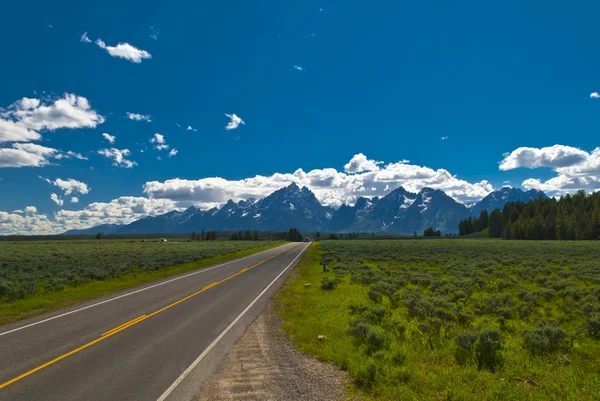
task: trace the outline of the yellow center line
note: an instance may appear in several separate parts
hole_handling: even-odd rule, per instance
[[[142,315],[125,323],[102,334],[101,337],[106,335],[107,334],[112,333],[112,332],[124,327],[132,324],[145,317],[147,315]]]
[[[105,333],[100,337],[54,359],[24,373],[4,383],[0,384],[0,389],[4,388],[47,367],[52,365],[64,359],[98,343],[147,319],[156,315],[206,291],[211,288],[231,279],[276,257],[285,252],[298,246],[299,244],[295,245],[267,258],[224,279],[213,283],[206,286],[202,289],[175,302],[147,315],[142,315],[111,330]]]

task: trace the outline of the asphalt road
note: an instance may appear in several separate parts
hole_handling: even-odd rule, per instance
[[[272,294],[277,290],[309,244],[289,244],[247,257],[101,298],[58,311],[0,327],[0,400],[127,400],[178,400],[192,397],[202,381],[262,309]]]

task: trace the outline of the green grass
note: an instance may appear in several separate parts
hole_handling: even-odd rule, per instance
[[[272,248],[283,243],[270,241],[238,241],[170,242],[163,244],[159,242],[119,241],[82,241],[18,242],[0,244],[0,325],[80,302],[197,269],[228,261]],[[7,289],[21,288],[21,292],[8,293]]]
[[[432,241],[325,241],[310,248],[277,298],[277,308],[285,322],[284,328],[299,349],[348,370],[356,385],[353,391],[367,399],[382,400],[596,400],[600,398],[600,338],[592,330],[600,321],[600,242],[538,242],[477,240]],[[483,338],[488,329],[500,336],[499,349],[489,354],[477,353],[491,343]],[[470,350],[458,346],[457,337],[466,332],[476,340]],[[546,331],[539,329],[526,344],[526,333],[540,323],[546,323]],[[548,343],[549,331],[559,333],[555,343]],[[324,290],[320,284],[334,282],[334,289]],[[329,261],[328,272],[323,272],[321,261]],[[317,341],[317,335],[326,335],[326,341]]]

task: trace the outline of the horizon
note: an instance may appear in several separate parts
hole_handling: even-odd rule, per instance
[[[0,96],[0,201],[0,234],[46,234],[109,223],[126,224],[145,216],[155,216],[193,206],[206,210],[253,197],[259,199],[293,182],[312,191],[323,206],[353,205],[359,197],[380,197],[401,186],[413,194],[426,187],[441,190],[460,203],[470,206],[504,185],[525,190],[535,189],[553,197],[584,190],[591,193],[600,189],[600,145],[591,133],[597,129],[600,99],[594,37],[594,19],[600,4],[589,2],[565,9],[560,2],[450,5],[440,2],[435,6],[387,2],[384,6],[350,2],[311,1],[296,5],[247,0],[235,8],[222,4],[108,3],[101,4],[9,4],[2,23],[6,30],[0,44],[12,61],[0,65],[5,81]]]

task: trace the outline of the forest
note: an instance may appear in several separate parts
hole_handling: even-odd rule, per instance
[[[551,198],[534,200],[525,203],[520,201],[507,203],[502,210],[496,209],[489,213],[484,209],[478,217],[461,220],[458,227],[460,235],[468,235],[487,230],[489,237],[516,240],[598,240],[600,233],[600,193],[587,194],[582,190],[573,195],[567,194],[559,199]]]

